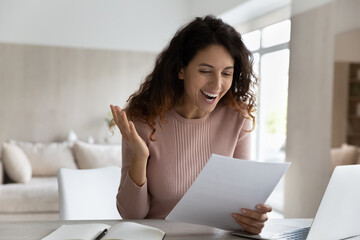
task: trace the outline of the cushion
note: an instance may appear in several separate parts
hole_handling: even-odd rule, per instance
[[[347,165],[354,164],[358,163],[359,155],[359,151],[358,147],[350,145],[344,144],[339,148],[335,148],[331,149],[331,162],[333,170],[336,166],[341,165]]]
[[[71,144],[67,142],[53,143],[42,143],[20,142],[12,140],[10,142],[17,145],[24,151],[27,156],[32,167],[32,176],[55,176],[57,171],[61,168],[70,168],[75,169],[77,168],[71,147]]]
[[[30,181],[32,174],[32,169],[28,159],[26,155],[23,151],[22,149],[17,146],[12,144],[4,143],[2,147],[2,160],[4,165],[4,169],[6,172],[8,177],[13,181],[17,183],[26,183]]]
[[[79,168],[82,169],[87,169],[103,167],[113,165],[121,167],[121,145],[109,145],[91,144],[80,141],[76,141],[73,147],[76,160]]]

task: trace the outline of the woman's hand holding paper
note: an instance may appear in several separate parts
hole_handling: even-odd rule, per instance
[[[245,209],[241,209],[241,213],[233,213],[232,215],[235,220],[239,225],[243,227],[243,230],[254,234],[260,234],[265,225],[265,222],[268,220],[267,213],[272,211],[272,207],[268,205],[263,204],[260,204],[256,205],[256,210]]]

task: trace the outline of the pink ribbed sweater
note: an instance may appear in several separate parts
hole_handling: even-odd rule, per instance
[[[131,219],[154,218],[162,219],[166,217],[192,184],[208,160],[212,153],[244,159],[250,159],[250,132],[246,131],[251,129],[251,125],[250,121],[243,118],[241,114],[227,107],[217,106],[214,111],[199,119],[186,119],[177,114],[174,110],[170,110],[165,116],[166,124],[158,125],[156,127],[155,137],[156,141],[150,141],[149,136],[151,129],[145,124],[137,122],[135,124],[137,131],[147,144],[150,152],[147,168],[147,179],[143,186],[139,187],[132,181],[128,174],[131,154],[129,148],[124,141],[122,145],[122,174],[121,181],[117,197],[117,205],[119,212],[124,219]]]

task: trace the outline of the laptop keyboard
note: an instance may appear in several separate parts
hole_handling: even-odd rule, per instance
[[[306,238],[309,232],[310,228],[311,227],[306,227],[308,228],[303,228],[290,232],[279,235],[278,235],[271,239],[278,240],[306,240]]]

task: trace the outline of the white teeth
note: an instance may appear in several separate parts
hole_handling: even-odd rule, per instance
[[[215,98],[219,95],[217,94],[213,94],[206,92],[203,90],[201,90],[202,93],[209,97]]]

